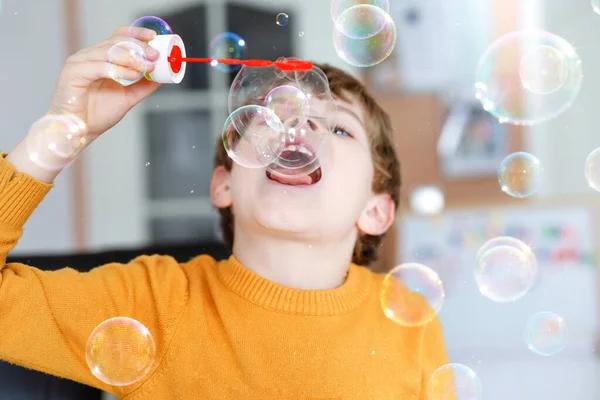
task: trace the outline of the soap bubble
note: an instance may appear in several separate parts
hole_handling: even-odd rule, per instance
[[[527,261],[537,273],[537,263],[536,256],[528,245],[522,241],[513,237],[507,236],[500,236],[489,240],[482,245],[477,252],[476,259],[480,259],[481,256],[487,251],[493,248],[500,246],[507,246],[515,248],[526,255],[528,260]]]
[[[600,0],[591,0],[591,5],[594,11],[598,14],[600,14]]]
[[[342,13],[335,22],[335,29],[350,39],[357,39],[362,40],[367,39],[379,34],[386,26],[389,22],[389,18],[385,18],[386,13],[381,11],[377,7],[371,6],[354,6]]]
[[[342,13],[352,7],[359,5],[370,5],[381,8],[384,12],[389,14],[390,10],[390,5],[389,0],[331,0],[331,16],[334,23],[336,22]]]
[[[108,69],[108,75],[115,81],[123,86],[129,86],[141,80],[144,76],[147,66],[144,50],[138,44],[131,42],[121,42],[112,46],[107,53]],[[128,73],[134,72],[132,68],[139,68],[142,70],[137,73],[137,77],[132,80],[125,79],[123,75],[123,67],[129,67]]]
[[[231,59],[244,60],[247,56],[247,45],[244,39],[235,33],[227,32],[218,35],[210,42],[210,58],[215,59]],[[210,64],[222,72],[234,72],[240,70],[240,65],[229,65],[216,62]]]
[[[496,117],[500,122],[518,125],[533,125],[555,118],[571,106],[579,92],[583,78],[580,58],[572,46],[563,38],[543,30],[526,30],[509,33],[495,41],[485,52],[480,59],[476,74],[476,95],[485,110]]]
[[[524,335],[526,344],[531,351],[542,356],[551,356],[556,354],[563,350],[566,344],[567,336],[567,327],[565,322],[562,317],[552,312],[539,312],[532,316],[528,319]]]
[[[484,244],[478,252],[474,274],[477,285],[481,293],[493,301],[500,302],[507,302],[514,301],[524,296],[531,288],[535,282],[537,274],[537,263],[534,255],[527,245],[515,238],[501,237],[492,239]]]
[[[225,149],[230,158],[238,164],[247,168],[261,168],[273,163],[281,153],[285,142],[284,137],[284,126],[275,113],[269,109],[258,105],[247,105],[239,108],[232,112],[226,121],[223,129],[222,138]]]
[[[549,94],[554,92],[559,89],[566,81],[568,74],[568,65],[566,57],[558,50],[552,46],[542,45],[531,50],[523,56],[520,62],[520,74],[521,82],[526,89],[536,94]]]
[[[131,24],[130,28],[139,27],[149,29],[154,31],[158,35],[169,35],[174,33],[171,28],[166,21],[158,17],[154,16],[144,16],[136,20]]]
[[[288,176],[309,175],[320,167],[319,159],[322,155],[326,144],[335,125],[333,118],[337,110],[326,75],[316,66],[307,71],[282,70],[274,66],[266,67],[251,67],[243,66],[231,86],[229,96],[229,111],[232,112],[241,107],[248,105],[268,106],[278,119],[269,118],[269,122],[274,122],[276,130],[283,123],[283,149],[277,158],[268,167],[268,171],[276,175]],[[289,100],[290,107],[279,107]],[[287,61],[280,58],[279,62]]]
[[[541,186],[543,174],[543,168],[541,163],[538,158],[527,152],[518,152],[508,155],[501,163],[498,172],[498,178],[500,186],[503,191],[511,196],[519,198],[527,197],[537,192]]]
[[[125,317],[116,317],[107,320],[97,326],[89,337],[86,348],[86,361],[92,373],[103,382],[112,386],[124,386],[133,384],[145,377],[152,367],[155,359],[156,352],[154,340],[148,329],[138,321]]]
[[[384,278],[380,293],[380,302],[386,317],[403,326],[420,326],[431,322],[442,308],[445,296],[443,284],[436,272],[422,264],[414,263],[406,263],[398,266],[391,270]]]
[[[288,14],[284,13],[279,13],[276,17],[276,21],[277,25],[282,26],[287,26],[289,21],[289,17]]]
[[[37,165],[48,170],[60,170],[67,166],[85,147],[88,142],[88,132],[86,124],[79,117],[69,114],[54,115],[50,114],[43,117],[34,123],[30,130],[30,134],[26,136],[25,142],[25,146],[29,159]]]
[[[585,176],[588,183],[591,188],[595,190],[600,192],[600,148],[597,148],[589,154],[586,159],[585,166]]]
[[[287,129],[294,129],[306,123],[310,107],[308,98],[301,90],[294,86],[290,85],[282,85],[271,90],[266,96],[264,106],[274,112],[278,117],[278,126],[282,121]]]
[[[358,67],[369,67],[381,63],[391,54],[395,46],[397,36],[396,27],[391,17],[381,8],[371,5],[356,5],[344,11],[336,20],[334,32],[334,46],[339,57],[349,64]],[[358,23],[366,19],[371,22],[366,27]],[[349,36],[344,33],[349,33]]]
[[[428,382],[427,388],[428,400],[478,400],[482,399],[482,384],[480,379],[472,369],[462,364],[454,363],[450,363],[439,368],[433,373]]]

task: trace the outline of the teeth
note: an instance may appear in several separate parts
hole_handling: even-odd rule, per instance
[[[308,156],[312,158],[313,154],[309,149],[304,146],[300,145],[289,145],[284,148],[285,151],[299,152]]]

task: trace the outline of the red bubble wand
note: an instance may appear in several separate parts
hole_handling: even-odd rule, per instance
[[[183,57],[181,49],[179,46],[173,46],[168,61],[173,72],[177,73],[181,70],[182,62],[211,63],[217,62],[221,64],[232,65],[243,65],[253,67],[263,67],[274,66],[285,71],[307,71],[312,69],[313,65],[311,62],[293,59],[284,59],[280,61],[258,60],[223,59]]]

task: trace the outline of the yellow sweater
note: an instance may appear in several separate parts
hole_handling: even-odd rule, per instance
[[[126,264],[107,264],[84,274],[69,268],[51,272],[20,264],[6,264],[6,257],[22,235],[23,225],[51,187],[21,173],[16,174],[13,166],[0,157],[0,359],[16,364],[97,387],[128,400],[244,399],[277,400],[288,399],[427,400],[426,383],[433,371],[448,361],[438,320],[422,327],[404,328],[386,318],[380,307],[379,288],[383,279],[362,266],[350,265],[345,284],[333,290],[301,290],[286,288],[253,273],[238,262],[235,257],[220,262],[204,254],[182,264],[167,256],[156,255],[139,257]],[[156,343],[156,360],[147,376],[131,386],[111,387],[94,377],[86,364],[85,348],[89,335],[98,324],[117,315],[137,319],[151,331]]]

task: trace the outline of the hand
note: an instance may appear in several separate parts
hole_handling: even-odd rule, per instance
[[[125,80],[134,81],[142,72],[151,73],[154,69],[154,64],[159,56],[158,52],[147,44],[157,35],[154,31],[142,28],[132,28],[125,26],[117,29],[109,39],[89,48],[80,51],[68,58],[59,77],[52,96],[48,114],[73,114],[85,122],[88,129],[88,139],[93,140],[117,124],[130,109],[159,88],[160,84],[143,79],[130,86],[124,86],[112,79],[110,76]],[[144,51],[144,58],[136,58],[122,47],[117,49],[112,60],[108,61],[107,56],[111,47],[122,42],[130,42],[139,45]]]

